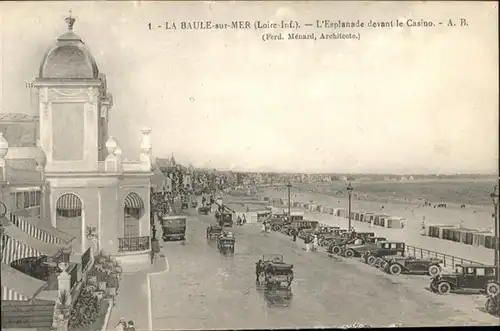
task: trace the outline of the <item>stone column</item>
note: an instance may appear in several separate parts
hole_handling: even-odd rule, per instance
[[[71,275],[66,272],[67,268],[69,267],[69,263],[61,262],[63,263],[59,263],[59,268],[63,271],[59,274],[58,278],[59,292],[59,297],[60,299],[64,292],[66,292],[67,299],[67,303],[61,302],[58,303],[61,304],[66,304],[70,305],[72,301],[71,294]]]

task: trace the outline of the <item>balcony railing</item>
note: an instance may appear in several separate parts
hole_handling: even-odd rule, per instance
[[[144,251],[149,249],[150,247],[150,237],[148,236],[142,236],[140,237],[132,237],[118,238],[119,240],[119,247],[118,251],[121,252],[131,252]]]

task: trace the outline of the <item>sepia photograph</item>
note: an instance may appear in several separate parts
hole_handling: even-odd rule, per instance
[[[1,329],[13,331],[122,331],[432,327],[500,326],[499,119],[499,69],[498,2],[488,1],[0,1],[0,189]]]

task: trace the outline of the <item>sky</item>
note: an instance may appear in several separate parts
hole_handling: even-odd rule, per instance
[[[1,112],[37,114],[38,110],[24,84],[36,77],[44,53],[67,28],[64,20],[70,8],[77,19],[73,30],[83,39],[95,58],[100,70],[107,75],[108,88],[114,98],[109,131],[121,145],[124,155],[130,159],[138,159],[141,127],[152,128],[154,157],[169,157],[173,152],[178,162],[201,167],[253,171],[382,173],[496,173],[498,169],[498,12],[496,2],[393,3],[293,2],[221,2],[132,2],[0,2]],[[359,32],[361,40],[289,40],[264,42],[261,38],[262,30],[194,31],[148,30],[148,23],[161,24],[166,21],[198,20],[228,23],[234,20],[295,20],[302,24],[326,19],[339,20],[384,21],[409,18],[441,21],[467,19],[468,27],[404,28],[363,28],[336,32]],[[319,35],[330,30],[314,30]]]

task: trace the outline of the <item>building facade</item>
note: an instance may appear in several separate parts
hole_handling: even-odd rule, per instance
[[[38,93],[37,131],[39,135],[37,146],[33,147],[32,160],[42,153],[44,164],[37,164],[36,168],[41,178],[28,187],[28,191],[18,188],[8,194],[8,204],[15,207],[30,207],[40,204],[41,216],[49,220],[52,226],[75,237],[72,248],[75,253],[83,253],[90,245],[109,254],[123,256],[147,253],[150,248],[150,192],[152,171],[151,158],[151,130],[145,129],[138,132],[137,138],[141,140],[141,151],[137,161],[123,161],[121,148],[116,140],[108,134],[108,113],[113,105],[113,99],[107,88],[106,75],[99,70],[95,60],[80,37],[73,32],[74,17],[67,19],[68,31],[59,37],[46,53],[41,63],[38,75],[33,84]],[[91,228],[97,237],[97,241],[89,238]]]

